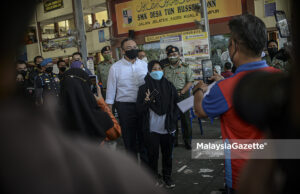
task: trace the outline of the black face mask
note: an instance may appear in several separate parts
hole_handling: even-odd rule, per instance
[[[274,56],[275,56],[278,51],[278,48],[274,47],[275,48],[268,48],[268,51],[269,55],[273,57]]]
[[[18,70],[18,74],[21,74],[25,80],[25,77],[27,73],[27,71],[23,70],[19,71]]]
[[[53,67],[47,67],[45,71],[48,73],[52,73],[53,69]]]
[[[66,70],[66,67],[62,67],[60,68],[59,68],[62,73],[63,71],[63,74]]]
[[[125,51],[125,55],[130,59],[132,60],[137,58],[138,54],[138,50],[136,49],[133,49]]]

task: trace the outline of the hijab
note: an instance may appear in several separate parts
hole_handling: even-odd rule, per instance
[[[151,77],[150,74],[154,65],[157,64],[161,64],[157,61],[151,61],[148,65],[148,73],[145,78],[145,82],[146,88],[150,90],[150,94],[151,92],[152,94],[155,89],[158,93],[150,105],[150,108],[157,114],[161,116],[169,112],[171,102],[170,97],[172,94],[172,86],[170,82],[165,78],[163,76],[161,80],[156,80]]]
[[[62,111],[63,117],[62,115],[63,121],[69,131],[79,133],[85,136],[96,139],[100,140],[106,137],[105,133],[109,128],[113,127],[113,123],[108,114],[101,110],[97,103],[95,98],[90,88],[91,83],[88,74],[84,71],[80,69],[76,68],[72,68],[64,73],[61,83],[61,93],[60,100]]]

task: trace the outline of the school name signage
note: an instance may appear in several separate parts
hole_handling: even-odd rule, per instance
[[[63,0],[44,0],[44,12],[48,12],[58,9],[63,8]]]
[[[200,0],[133,0],[128,2],[117,4],[115,6],[116,11],[117,21],[118,34],[122,34],[126,33],[130,30],[140,31],[169,26],[188,23],[194,22],[196,20],[200,20],[200,14],[195,11],[196,7]]]
[[[133,0],[128,2],[120,3],[115,5],[117,24],[118,34],[128,33],[128,30],[132,30],[139,31],[152,29],[164,27],[181,24],[192,23],[196,20],[200,21],[201,17],[200,14],[196,11],[197,5],[201,2],[198,0]],[[213,19],[242,14],[241,0],[207,0],[208,15],[209,19]]]

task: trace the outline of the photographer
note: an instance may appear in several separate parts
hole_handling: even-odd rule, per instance
[[[221,127],[222,137],[224,141],[228,141],[232,139],[259,139],[263,137],[260,131],[252,125],[245,122],[237,115],[233,106],[232,99],[233,92],[236,85],[240,80],[244,76],[250,72],[257,71],[267,71],[271,72],[280,71],[267,65],[265,61],[261,59],[261,54],[266,43],[267,32],[266,27],[262,20],[255,16],[247,14],[233,18],[229,23],[229,27],[231,32],[231,36],[228,49],[231,60],[237,68],[235,75],[227,79],[221,80],[221,76],[213,76],[212,79],[217,82],[204,97],[204,94],[207,90],[207,85],[201,81],[193,88],[193,94],[195,95],[194,104],[196,115],[202,118],[207,117],[214,118],[220,116],[221,120]],[[240,173],[245,164],[246,160],[242,159],[237,159],[231,160],[231,152],[225,154],[225,180],[227,188],[227,193],[234,193],[237,188],[237,184],[239,180]]]

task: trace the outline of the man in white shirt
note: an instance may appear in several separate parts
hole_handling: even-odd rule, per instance
[[[112,65],[109,72],[107,84],[106,102],[111,109],[114,102],[118,113],[119,121],[121,126],[123,139],[126,150],[130,152],[136,156],[139,150],[141,159],[145,162],[146,158],[145,156],[143,142],[141,133],[141,129],[139,126],[139,122],[138,115],[136,109],[136,103],[139,86],[144,85],[144,78],[148,71],[147,67],[147,63],[137,58],[138,54],[138,49],[137,45],[135,41],[129,38],[123,40],[121,44],[122,53],[124,56],[123,58]]]

